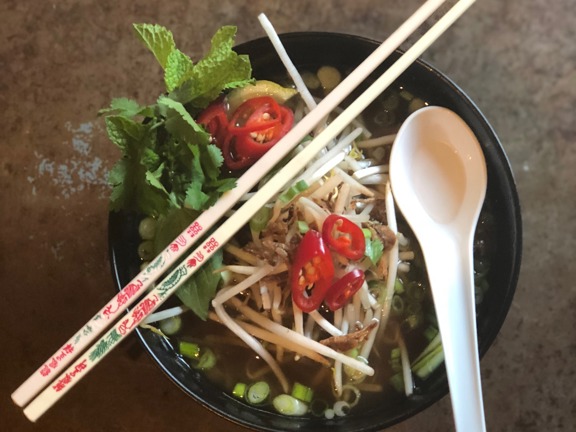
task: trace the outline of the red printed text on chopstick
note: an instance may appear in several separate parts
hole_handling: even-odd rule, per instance
[[[70,344],[65,345],[60,353],[56,355],[40,369],[41,376],[48,376],[52,370],[56,368],[60,362],[70,354],[72,354],[75,348]]]
[[[169,245],[168,249],[173,253],[177,252],[188,244],[188,241],[185,236],[181,234]],[[193,240],[197,237],[199,233],[203,231],[204,229],[200,223],[196,221],[189,226],[186,230],[186,233],[190,239]]]
[[[87,366],[87,360],[83,360],[76,365],[75,368],[66,373],[63,378],[59,379],[56,383],[51,386],[56,392],[60,392],[76,378],[78,374],[85,370]]]
[[[132,283],[128,285],[121,291],[116,295],[113,301],[104,308],[103,313],[105,317],[110,318],[111,315],[115,313],[132,299],[135,295],[139,293],[143,286],[143,282],[139,280],[135,283]]]

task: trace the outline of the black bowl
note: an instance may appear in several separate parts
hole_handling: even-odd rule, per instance
[[[481,112],[459,87],[440,72],[424,62],[418,60],[392,86],[401,86],[432,105],[444,106],[458,113],[473,130],[482,146],[487,163],[488,179],[487,201],[494,220],[493,246],[490,288],[478,310],[478,336],[480,355],[484,354],[494,340],[502,325],[512,300],[516,285],[520,266],[522,241],[520,207],[514,179],[505,153],[495,133]],[[360,411],[353,411],[347,416],[329,420],[317,418],[289,418],[247,406],[214,386],[199,372],[190,369],[176,354],[171,345],[162,338],[148,331],[138,331],[138,335],[146,349],[170,379],[194,399],[218,414],[243,426],[260,430],[373,431],[388,427],[416,414],[446,395],[448,388],[445,370],[441,368],[421,385],[419,393],[398,403]],[[332,33],[291,33],[281,38],[295,65],[302,70],[315,70],[322,65],[333,65],[344,71],[353,69],[378,46],[377,42],[359,37]],[[139,261],[136,251],[139,240],[137,230],[138,216],[111,212],[109,224],[109,236],[112,265],[116,284],[119,289],[126,284],[138,273]],[[239,53],[248,54],[252,61],[254,76],[259,79],[273,79],[285,75],[284,68],[268,40],[264,38],[242,44],[236,48]],[[374,74],[380,74],[400,56],[401,52],[394,52]]]

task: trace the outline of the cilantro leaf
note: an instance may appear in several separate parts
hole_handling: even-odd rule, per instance
[[[166,192],[151,182],[154,176],[150,177],[150,169],[154,167],[158,169],[159,156],[153,150],[156,137],[154,131],[149,126],[121,116],[109,116],[105,119],[108,134],[112,142],[118,146],[123,152],[123,158],[115,164],[109,175],[109,182],[113,188],[110,199],[112,210],[128,209],[142,212],[151,215],[158,215],[165,211],[168,206]]]
[[[197,270],[195,274],[180,287],[176,292],[176,294],[182,302],[194,312],[197,316],[203,320],[207,320],[210,303],[214,297],[221,279],[220,273],[216,272],[222,265],[222,251],[220,250],[215,252],[207,263]]]
[[[165,96],[161,96],[158,100],[158,104],[166,118],[165,128],[175,137],[186,142],[198,142],[208,144],[210,140],[210,134],[204,128],[197,124],[193,118],[183,105],[179,102],[171,99]]]
[[[201,210],[211,197],[202,191],[202,183],[197,181],[193,181],[189,186],[187,190],[184,204],[186,208],[196,210]]]
[[[365,256],[367,256],[374,265],[377,265],[383,254],[383,250],[384,248],[383,244],[381,240],[377,238],[373,238],[371,239],[367,238],[366,241],[365,252]]]
[[[222,251],[217,251],[212,256],[209,261],[196,271],[176,292],[181,301],[203,320],[207,318],[210,302],[214,296],[221,279],[220,274],[214,272],[222,266]],[[154,248],[157,253],[165,249],[176,236],[182,231],[196,218],[199,213],[185,209],[170,209],[166,214],[161,216],[158,220],[157,232],[154,241]]]
[[[205,151],[201,154],[201,161],[203,169],[207,176],[213,181],[217,180],[220,175],[220,169],[224,162],[224,158],[220,149],[216,145],[210,144],[205,147]]]
[[[143,24],[134,24],[133,27],[138,37],[154,55],[164,70],[167,64],[170,53],[175,48],[175,44],[172,33],[164,27],[159,25]]]

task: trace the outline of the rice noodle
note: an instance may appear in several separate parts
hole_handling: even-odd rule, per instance
[[[342,177],[343,181],[349,184],[360,193],[366,196],[370,197],[374,196],[374,192],[363,185],[356,180],[341,169],[337,167],[334,169],[336,173]]]
[[[226,252],[227,252],[234,256],[240,260],[253,265],[258,265],[258,257],[238,247],[231,244],[227,244],[224,248]]]
[[[369,334],[360,351],[360,356],[364,358],[368,358],[374,344],[375,339],[377,334],[381,328],[384,328],[381,324],[381,320],[376,318],[382,316],[382,306],[378,305],[374,310],[374,316],[373,320],[378,321],[378,326],[373,330]]]
[[[310,110],[311,110],[317,106],[315,101],[289,56],[273,26],[264,14],[260,14],[258,18],[263,28],[275,49],[279,57],[293,81],[302,98]]]
[[[312,334],[314,330],[316,322],[313,317],[309,314],[308,314],[305,325],[304,330],[304,335],[309,338],[312,338]]]
[[[364,185],[374,185],[385,184],[389,179],[389,178],[388,174],[375,174],[373,175],[367,176],[360,179],[359,180],[360,183]]]
[[[318,199],[322,198],[326,196],[334,189],[340,185],[343,181],[341,177],[337,175],[332,175],[318,188],[312,193],[307,196],[311,199]]]
[[[336,361],[334,365],[333,372],[333,378],[334,390],[337,396],[341,398],[343,389],[342,388],[342,361]],[[344,335],[348,334],[349,328],[350,328],[350,324],[348,320],[344,319],[341,326],[341,333]]]
[[[262,306],[264,310],[269,311],[271,310],[271,300],[269,290],[267,285],[265,284],[260,283],[260,293],[262,300]]]
[[[185,306],[177,306],[171,308],[156,312],[150,315],[142,321],[140,325],[146,325],[160,321],[180,315],[189,310],[189,308]]]
[[[273,271],[273,267],[269,265],[264,265],[263,267],[247,278],[234,286],[222,288],[215,297],[212,302],[213,305],[226,303],[225,302],[229,299],[235,296],[241,292],[247,289],[267,275]]]
[[[374,369],[366,364],[332,349],[332,348],[310,339],[284,326],[278,324],[268,319],[252,309],[243,305],[237,298],[232,298],[229,302],[248,318],[257,324],[279,335],[290,339],[302,346],[313,350],[326,357],[341,361],[352,368],[370,376],[374,375]]]
[[[358,180],[361,180],[362,178],[371,176],[375,174],[388,173],[389,171],[389,167],[386,163],[386,165],[381,165],[368,167],[360,170],[353,173],[352,177]]]
[[[333,209],[333,213],[338,214],[342,214],[349,205],[351,188],[349,184],[343,184],[340,190]]]
[[[218,272],[229,271],[236,274],[245,275],[250,275],[255,273],[260,267],[255,266],[233,265],[228,265],[221,267],[216,271]]]
[[[413,392],[413,388],[414,386],[412,377],[412,373],[407,349],[403,338],[401,332],[398,332],[398,345],[400,349],[401,363],[402,367],[404,387],[406,396],[411,396]]]
[[[396,134],[392,134],[359,141],[357,144],[358,148],[364,149],[385,146],[383,145],[388,145],[393,143],[396,137]]]
[[[263,328],[238,320],[234,320],[237,324],[245,330],[251,335],[257,338],[297,353],[325,366],[330,366],[330,363],[322,356],[311,350],[309,350],[297,344],[293,343],[289,340],[281,337]],[[222,323],[218,316],[212,313],[213,314],[209,314],[209,318],[218,322]]]
[[[362,133],[362,129],[357,128],[342,139],[324,155],[319,158],[297,178],[294,182],[295,183],[301,180],[305,180],[309,184],[313,183],[326,174],[331,168],[326,170],[325,164],[340,154],[341,158],[340,161],[344,159],[345,153],[342,152],[353,143],[355,139]],[[323,170],[320,169],[324,166]]]
[[[317,311],[315,310],[308,314],[310,318],[331,335],[334,336],[339,336],[343,335],[342,331],[332,324]]]
[[[222,304],[213,304],[213,306],[217,315],[223,324],[227,327],[241,339],[261,357],[270,367],[276,376],[284,392],[288,392],[290,388],[287,379],[279,365],[269,352],[253,337],[249,334],[234,320],[226,313]]]
[[[304,333],[303,316],[302,310],[295,304],[293,304],[292,309],[293,309],[294,323],[294,330],[298,333],[303,335]]]

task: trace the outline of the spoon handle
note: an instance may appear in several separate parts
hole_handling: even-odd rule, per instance
[[[425,247],[425,257],[441,335],[455,423],[457,432],[486,432],[482,394],[477,340],[472,252],[472,239],[462,242],[453,239],[445,238],[433,248]]]

